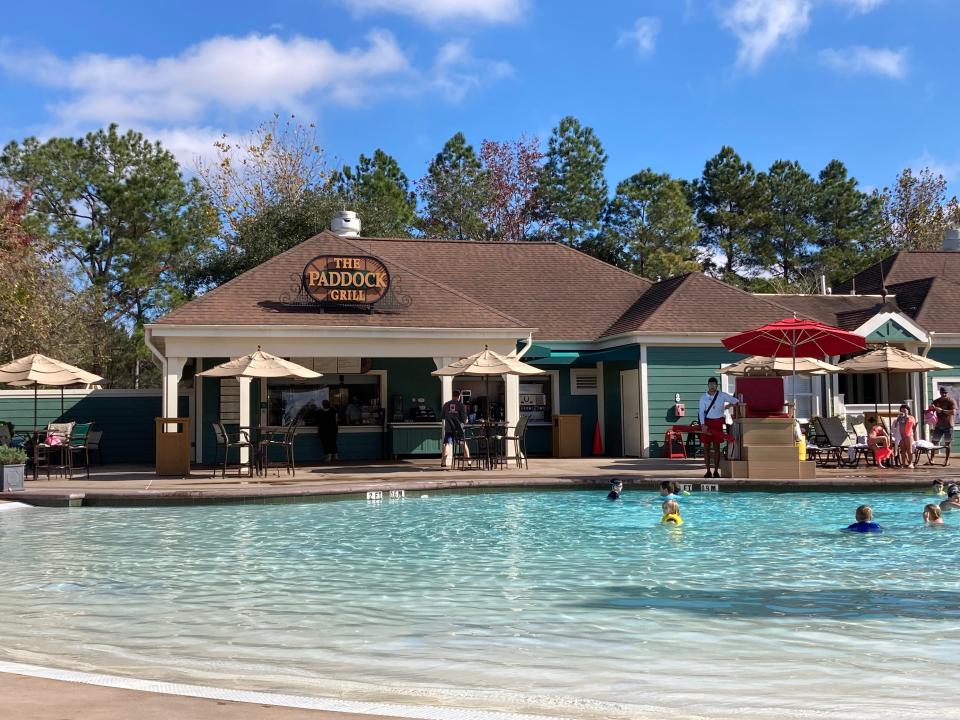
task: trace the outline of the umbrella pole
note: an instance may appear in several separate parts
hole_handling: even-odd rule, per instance
[[[796,396],[796,359],[797,345],[796,334],[794,333],[792,345],[792,397],[794,417],[795,419],[797,417]]]
[[[38,424],[38,383],[34,381],[34,431],[36,431]]]
[[[892,414],[891,398],[890,383],[890,371],[889,366],[886,371],[886,385],[888,405],[888,418],[891,418]],[[892,435],[892,428],[891,433]]]
[[[61,410],[60,419],[62,420],[65,412],[64,407],[64,387],[65,386],[61,385]]]

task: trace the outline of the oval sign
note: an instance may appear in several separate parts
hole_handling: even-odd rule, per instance
[[[368,256],[323,255],[313,259],[304,267],[302,279],[304,290],[317,302],[328,304],[366,304],[371,305],[379,301],[386,293],[390,284],[389,272],[383,262],[376,258]]]

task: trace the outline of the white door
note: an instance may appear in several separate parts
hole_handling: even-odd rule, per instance
[[[641,435],[639,385],[639,370],[629,370],[620,372],[621,419],[623,455],[637,457],[641,456]]]

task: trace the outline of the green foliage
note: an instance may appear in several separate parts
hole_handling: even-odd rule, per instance
[[[617,264],[642,276],[655,280],[699,270],[696,248],[699,235],[684,187],[666,174],[659,174],[648,168],[619,183],[614,197],[605,209],[603,234],[609,244],[619,249]]]
[[[788,284],[798,280],[807,268],[817,234],[814,216],[817,186],[812,177],[796,162],[780,160],[774,162],[767,173],[759,175],[757,184],[763,195],[764,209],[757,224],[757,233],[751,248],[750,265],[777,274]]]
[[[85,280],[102,299],[108,321],[128,319],[140,325],[176,303],[179,263],[202,247],[215,229],[215,216],[196,181],[184,183],[173,155],[136,132],[119,133],[115,124],[107,129],[89,133],[82,139],[54,138],[42,143],[34,137],[7,145],[0,159],[0,173],[17,188],[33,190],[26,226],[36,236],[48,239],[54,253],[75,263]]]
[[[941,250],[943,234],[949,226],[960,226],[960,203],[955,196],[947,200],[947,183],[942,175],[934,174],[928,167],[916,174],[908,168],[901,172],[892,188],[884,188],[883,194],[885,219],[890,232],[885,245],[890,252],[901,250]]]
[[[21,465],[27,462],[28,456],[26,452],[21,449],[7,446],[0,445],[0,465]]]
[[[430,163],[427,173],[416,185],[423,204],[423,209],[420,226],[426,236],[465,240],[481,239],[487,235],[487,228],[482,216],[484,204],[488,202],[489,192],[487,177],[472,146],[468,144],[462,132],[458,132],[447,141],[443,148]]]
[[[722,255],[723,267],[718,269],[723,276],[733,279],[741,269],[749,264],[751,246],[759,228],[763,224],[764,196],[755,171],[749,162],[745,163],[731,147],[724,146],[717,155],[707,161],[701,178],[695,182],[692,191],[695,201],[695,212],[701,231],[701,241],[705,249]]]
[[[356,168],[345,166],[336,183],[337,190],[343,198],[346,206],[356,210],[362,221],[363,235],[370,237],[409,237],[416,222],[416,206],[415,195],[409,190],[409,181],[394,158],[378,148],[371,159],[361,154]]]
[[[876,192],[868,194],[859,190],[856,178],[849,176],[846,166],[839,160],[831,160],[819,174],[814,205],[814,217],[817,233],[816,240],[815,275],[825,274],[829,286],[843,281],[882,258],[883,252],[882,243],[887,232],[883,212],[883,198]]]
[[[541,171],[539,193],[540,220],[544,227],[546,237],[575,247],[598,232],[601,222],[601,216],[608,199],[608,187],[604,174],[607,157],[598,138],[591,127],[583,127],[575,117],[567,116],[560,120],[549,138],[545,164]]]

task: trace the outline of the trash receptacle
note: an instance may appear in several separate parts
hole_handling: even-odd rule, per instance
[[[581,426],[581,415],[563,414],[553,416],[553,457],[582,457]]]
[[[190,476],[190,418],[156,418],[156,476]]]

